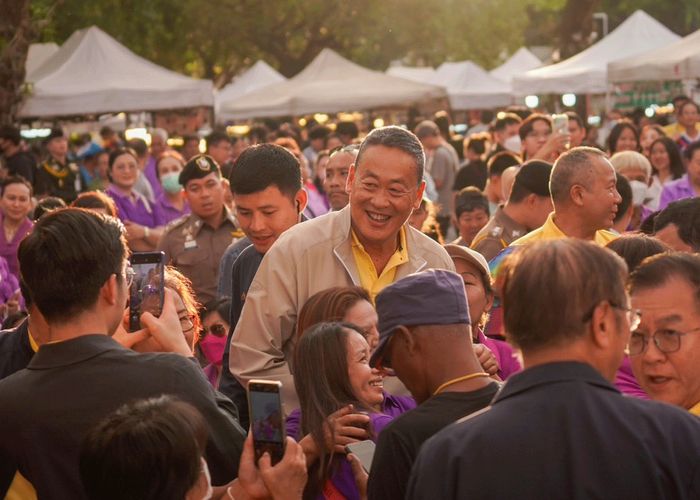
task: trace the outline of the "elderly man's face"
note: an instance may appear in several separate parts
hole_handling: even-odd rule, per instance
[[[350,171],[346,189],[350,196],[352,226],[360,240],[370,254],[373,247],[380,247],[389,244],[395,244],[400,228],[408,219],[413,209],[419,207],[425,183],[417,177],[416,163],[412,156],[400,149],[377,145],[366,148],[359,163],[353,166]]]
[[[700,306],[697,301],[696,292],[684,278],[673,277],[665,283],[654,288],[638,290],[631,298],[631,308],[641,310],[641,322],[635,334],[644,336],[647,344],[643,353],[629,357],[634,373],[641,386],[652,399],[659,400],[688,409],[700,402]],[[654,333],[663,350],[672,350],[676,345],[678,349],[673,352],[662,352],[650,337]]]
[[[606,229],[612,227],[614,219],[617,213],[618,204],[621,202],[621,197],[616,188],[616,175],[613,167],[607,159],[600,157],[592,158],[593,166],[593,174],[592,179],[584,189],[582,210],[585,210],[592,226],[597,229]]]

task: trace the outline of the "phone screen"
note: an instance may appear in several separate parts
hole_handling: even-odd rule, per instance
[[[164,293],[164,252],[133,253],[130,259],[134,275],[133,281],[130,288],[129,307],[129,330],[133,332],[141,328],[140,317],[143,312],[149,312],[155,316],[160,316],[163,307]]]
[[[370,471],[376,446],[374,442],[370,440],[363,441],[346,445],[346,452],[351,453],[357,456],[365,471],[369,473]]]
[[[284,453],[285,434],[284,421],[279,390],[281,385],[276,382],[251,382],[249,384],[249,395],[250,417],[255,449],[256,463],[265,451],[271,455],[273,465],[280,461]]]

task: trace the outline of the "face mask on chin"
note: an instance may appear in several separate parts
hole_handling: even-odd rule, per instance
[[[505,140],[503,144],[506,149],[514,153],[519,154],[521,153],[522,145],[519,135],[514,135]]]

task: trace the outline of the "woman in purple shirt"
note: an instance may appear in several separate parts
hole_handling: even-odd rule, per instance
[[[125,224],[128,243],[132,251],[153,251],[156,247],[162,231],[156,211],[144,196],[133,189],[140,174],[137,155],[133,150],[126,148],[120,148],[111,153],[109,159],[109,171],[110,185],[105,192],[114,200],[118,213],[118,217]]]
[[[485,371],[494,374],[488,369],[489,365],[488,358],[490,352],[494,356],[497,363],[496,374],[504,381],[513,374],[519,372],[522,368],[511,347],[507,342],[487,337],[482,330],[487,318],[488,312],[493,304],[494,296],[488,264],[483,256],[470,248],[459,245],[449,244],[444,246],[454,263],[456,270],[463,280],[467,297],[470,316],[472,323],[472,334],[476,353]],[[486,346],[489,352],[482,351],[476,346],[480,344]]]
[[[158,180],[163,188],[161,193],[156,197],[155,210],[158,220],[158,224],[163,226],[174,220],[190,213],[190,208],[188,203],[184,196],[183,188],[179,181],[179,174],[183,170],[185,163],[184,158],[176,151],[169,150],[161,154],[156,163],[156,172]]]
[[[23,177],[11,176],[4,181],[0,198],[0,226],[2,230],[0,234],[0,257],[6,259],[9,271],[14,277],[19,278],[19,266],[17,256],[18,246],[27,234],[32,230],[33,224],[27,217],[31,209],[32,187]]]
[[[294,380],[301,407],[300,419],[301,430],[288,420],[287,431],[291,437],[305,436],[300,442],[305,452],[309,469],[309,480],[304,494],[305,498],[329,499],[334,498],[358,499],[359,495],[350,464],[344,456],[344,446],[351,442],[367,439],[376,440],[379,433],[396,415],[415,407],[413,399],[387,396],[384,392],[382,374],[369,366],[370,348],[363,332],[354,325],[346,323],[320,323],[304,333],[297,343],[294,358]]]

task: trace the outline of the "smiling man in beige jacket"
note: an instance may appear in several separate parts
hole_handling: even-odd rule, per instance
[[[425,159],[422,147],[415,135],[399,127],[384,127],[371,132],[362,143],[356,162],[351,168],[347,183],[350,205],[343,209],[290,228],[280,237],[266,254],[248,292],[241,317],[232,337],[229,368],[244,387],[251,378],[277,380],[283,383],[283,400],[286,414],[299,406],[289,364],[294,346],[294,332],[297,315],[307,299],[313,294],[334,286],[362,286],[374,298],[384,287],[409,274],[431,268],[454,269],[451,259],[439,244],[406,224],[413,209],[419,206],[424,189],[423,174]]]

